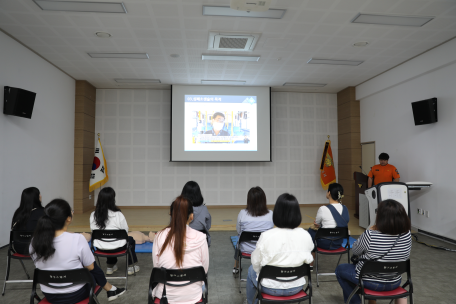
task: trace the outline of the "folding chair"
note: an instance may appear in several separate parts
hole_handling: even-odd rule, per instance
[[[153,268],[150,279],[148,297],[148,304],[159,304],[161,299],[159,298],[154,298],[152,293],[155,287],[160,283],[165,284],[165,286],[181,287],[186,286],[192,284],[196,282],[203,281],[205,285],[205,293],[202,292],[202,298],[197,303],[207,304],[208,300],[208,286],[207,275],[203,267],[199,266],[200,267],[196,267],[185,269],[173,269],[157,268]],[[172,284],[175,282],[181,282],[185,281],[188,283],[180,284]]]
[[[30,298],[30,304],[34,304],[34,299],[39,300],[38,304],[50,304],[46,298],[42,299],[39,298],[36,292],[36,285],[38,284],[57,289],[67,288],[79,284],[84,284],[89,283],[91,286],[89,297],[75,304],[91,304],[95,303],[99,304],[98,300],[96,296],[101,292],[101,287],[95,284],[93,278],[88,269],[84,268],[79,269],[65,270],[47,270],[35,269],[32,290]],[[63,283],[69,283],[69,285],[60,286],[52,285],[50,284],[60,284]]]
[[[28,248],[32,239],[33,231],[10,231],[10,240],[7,252],[7,264],[5,280],[2,293],[2,297],[5,294],[6,284],[16,283],[33,282],[31,279],[23,262],[23,260],[31,260],[30,255],[24,254],[15,253],[13,250],[15,244],[20,244]],[[9,278],[11,259],[15,259],[19,260],[27,276],[28,280],[8,280]]]
[[[241,252],[240,250],[240,246],[242,242],[257,241],[260,237],[262,232],[253,232],[243,231],[240,236],[237,244],[237,248],[239,251],[238,259],[239,267],[239,291],[241,294],[241,281],[246,281],[246,279],[241,279],[242,270],[241,261],[243,259],[251,259],[251,254]]]
[[[309,299],[309,304],[311,304],[312,292],[310,265],[304,264],[298,267],[284,267],[266,266],[262,267],[259,275],[257,292],[256,297],[259,300],[259,304],[264,303],[292,303],[304,301]],[[295,281],[300,278],[306,276],[307,276],[307,286],[305,290],[302,290],[296,294],[291,296],[274,296],[263,293],[262,290],[261,281],[264,279],[270,279],[282,282],[290,282]],[[293,279],[284,279],[291,277],[297,277]]]
[[[315,250],[314,248],[315,256],[315,266],[317,283],[317,287],[319,287],[319,276],[335,275],[335,273],[318,273],[318,254],[327,255],[340,255],[336,268],[339,265],[342,255],[346,253],[348,263],[350,263],[350,245],[348,227],[344,228],[320,228],[317,232],[315,238]],[[336,249],[332,250],[328,250],[317,247],[317,240],[322,239],[330,241],[331,243],[337,240],[343,239],[344,238],[348,239],[345,247],[340,247]],[[327,282],[332,282],[330,281],[324,281]]]
[[[355,293],[359,293],[361,297],[361,303],[364,303],[364,299],[371,300],[378,300],[403,298],[408,296],[410,299],[410,304],[413,304],[413,299],[412,295],[413,291],[413,287],[410,270],[410,259],[405,261],[397,262],[383,262],[365,261],[360,271],[358,284],[348,298],[347,303],[350,303],[351,298],[353,297]],[[362,277],[367,274],[385,274],[389,273],[399,275],[406,272],[407,274],[407,281],[402,286],[390,291],[375,291],[364,288]],[[409,285],[409,290],[403,289]]]
[[[106,258],[111,257],[115,257],[126,256],[126,264],[125,277],[109,277],[109,279],[125,279],[125,290],[127,290],[128,278],[128,257],[131,256],[131,251],[127,232],[124,230],[92,230],[92,236],[91,249],[94,255],[97,259],[100,266],[99,257],[104,257]],[[117,252],[108,253],[102,252],[96,249],[94,245],[95,240],[106,242],[112,242],[122,240],[126,240],[126,249],[121,249]],[[136,275],[135,268],[133,266],[134,272],[135,277]]]

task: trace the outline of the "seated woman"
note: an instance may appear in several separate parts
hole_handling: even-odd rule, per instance
[[[340,264],[336,269],[336,276],[343,290],[344,302],[346,302],[354,287],[358,283],[360,270],[364,264],[363,260],[374,260],[382,262],[387,262],[404,261],[409,259],[412,243],[410,230],[411,226],[410,220],[402,204],[394,200],[389,199],[381,202],[378,206],[375,225],[364,232],[354,244],[352,250],[353,254],[358,256],[360,260],[356,265],[352,264]],[[365,288],[376,291],[386,291],[393,290],[400,286],[401,282],[401,276],[379,275],[374,275],[364,276],[363,282]],[[354,295],[350,302],[352,304],[362,303],[359,295]],[[404,299],[396,299],[396,304],[406,304],[408,300]],[[370,304],[377,302],[375,301],[369,301]]]
[[[211,227],[211,216],[206,206],[203,205],[204,199],[201,193],[200,187],[197,182],[192,181],[188,181],[184,186],[182,190],[181,196],[187,198],[193,205],[193,211],[194,217],[193,221],[189,224],[190,227],[201,232],[205,233],[207,237],[208,246],[210,246],[211,242],[209,231]]]
[[[236,227],[239,237],[243,231],[256,232],[262,232],[273,228],[274,224],[272,219],[273,215],[273,212],[267,209],[267,205],[266,196],[263,190],[259,186],[250,188],[247,197],[247,208],[240,211],[238,215]],[[235,256],[234,254],[235,264],[233,270],[233,274],[238,274],[239,270],[238,259],[240,252],[251,254],[254,250],[256,245],[256,241],[243,243],[235,249]]]
[[[182,196],[178,196],[172,204],[171,213],[171,221],[168,227],[157,233],[154,242],[152,251],[153,267],[162,267],[168,269],[182,269],[203,266],[207,274],[209,263],[209,252],[205,234],[191,228],[189,224],[194,219],[192,203]],[[202,281],[182,287],[166,286],[166,295],[169,303],[191,304],[196,303],[201,299],[202,293]],[[153,291],[153,297],[162,298],[163,284],[158,284]]]
[[[337,228],[348,227],[349,217],[349,213],[346,206],[342,205],[343,192],[343,188],[339,183],[334,183],[329,185],[326,197],[329,201],[328,205],[320,207],[317,213],[314,223],[314,228]],[[343,239],[332,241],[324,239],[319,239],[317,244],[319,248],[330,250],[337,249],[343,244]],[[316,230],[309,228],[308,232],[312,237],[312,239],[315,243]]]
[[[116,288],[107,281],[103,272],[95,262],[94,257],[85,238],[81,234],[68,233],[67,230],[73,219],[73,212],[69,204],[64,199],[53,199],[44,209],[44,215],[38,221],[29,249],[36,268],[43,270],[63,270],[78,269],[84,267],[88,269],[97,284],[107,291],[108,300],[111,301],[116,299],[125,292],[125,288]],[[90,292],[90,284],[79,284],[67,288],[57,289],[41,285],[41,290],[50,304],[59,304],[77,303],[88,297]]]
[[[37,225],[38,220],[44,215],[44,209],[41,203],[41,196],[40,192],[37,188],[33,187],[28,188],[24,189],[21,196],[21,200],[19,208],[14,213],[11,226],[11,230],[18,231],[34,231]],[[13,245],[13,249],[16,253],[29,255],[29,244],[23,244],[19,243]]]
[[[268,265],[280,267],[298,267],[305,263],[310,264],[313,260],[311,253],[314,246],[309,233],[299,226],[302,220],[299,204],[295,196],[286,193],[279,196],[275,205],[273,216],[273,222],[277,227],[262,233],[251,256],[251,260],[252,264],[248,271],[246,290],[248,303],[252,304],[258,284],[258,276],[262,267]],[[306,282],[304,276],[295,281],[289,282],[281,282],[269,279],[265,279],[261,282],[262,292],[270,295],[279,296],[290,296],[296,294],[302,290]]]
[[[98,197],[95,211],[90,215],[90,226],[91,230],[125,230],[128,234],[128,226],[125,217],[115,203],[115,191],[110,187],[106,187],[100,190]],[[93,244],[99,251],[107,253],[117,252],[123,249],[126,249],[126,241],[104,242],[95,239]],[[129,254],[128,266],[128,274],[132,275],[140,270],[139,266],[133,264],[138,262],[135,250],[135,241],[133,237],[128,236],[131,252],[131,257]],[[117,257],[107,257],[107,267],[106,274],[110,275],[117,270]]]

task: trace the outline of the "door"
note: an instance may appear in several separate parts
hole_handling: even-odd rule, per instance
[[[361,143],[362,147],[362,167],[364,174],[368,174],[372,167],[376,164],[375,149],[375,142],[369,142],[365,143]]]

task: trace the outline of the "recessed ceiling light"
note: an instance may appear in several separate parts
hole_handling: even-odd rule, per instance
[[[174,58],[178,58],[181,56],[178,54],[171,54],[170,57]]]
[[[358,46],[360,47],[367,46],[369,43],[365,41],[360,41],[362,42],[357,42],[352,45],[354,46]]]
[[[112,35],[106,32],[96,32],[95,35],[101,38],[108,38],[112,37]]]
[[[365,61],[342,60],[322,59],[316,59],[312,58],[306,63],[311,64],[321,64],[340,65],[346,65],[355,66],[359,65]]]
[[[246,83],[246,81],[225,80],[224,80],[201,80],[201,84],[219,85],[245,85]]]
[[[322,87],[326,86],[326,84],[314,83],[295,83],[287,82],[282,85],[284,86],[292,86],[309,87]]]
[[[113,79],[118,83],[160,83],[162,82],[158,79]]]
[[[149,57],[147,53],[88,53],[89,56],[93,58],[118,58],[137,59],[148,59]]]
[[[57,11],[87,12],[104,13],[127,13],[125,6],[123,2],[92,2],[70,1],[60,1],[38,0],[33,0],[42,10]]]
[[[282,19],[286,11],[285,9],[270,9],[266,11],[262,12],[254,11],[240,11],[232,9],[228,6],[217,6],[203,5],[203,15],[208,16],[220,16],[243,17],[265,18],[278,19]]]
[[[204,55],[203,53],[202,58],[202,60],[215,60],[240,61],[259,61],[260,57],[261,56],[246,56],[226,55]]]
[[[388,15],[370,14],[358,13],[355,17],[351,22],[354,23],[375,24],[382,25],[408,26],[419,27],[424,25],[430,21],[434,19],[434,17],[426,16],[408,16]]]

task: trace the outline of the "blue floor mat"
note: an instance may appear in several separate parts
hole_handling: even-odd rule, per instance
[[[236,247],[238,240],[238,236],[231,236],[230,238],[232,243],[234,247]],[[357,240],[352,237],[350,237],[350,248],[352,248],[354,243]],[[342,244],[342,247],[345,247],[346,243],[346,239],[345,238]]]
[[[146,242],[142,244],[137,244],[135,247],[135,252],[138,253],[152,253],[152,249],[153,243]],[[91,245],[91,242],[88,242],[90,248]]]

